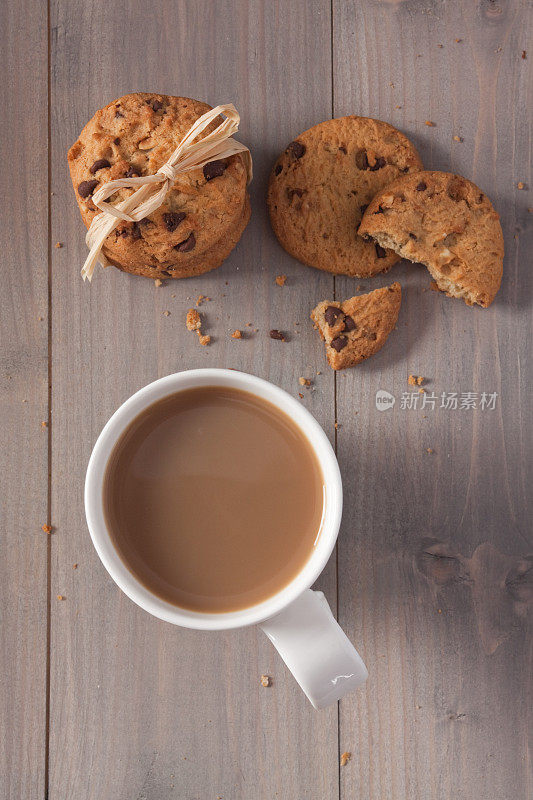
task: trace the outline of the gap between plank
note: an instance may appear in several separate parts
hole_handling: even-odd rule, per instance
[[[331,62],[330,66],[331,74],[331,118],[335,118],[334,71],[334,0],[330,0],[330,42]],[[340,738],[341,734],[340,727],[340,699],[337,703],[337,758],[338,780],[338,798],[341,800],[341,774],[340,759],[341,743]],[[334,385],[334,444],[335,454],[338,458],[337,399],[337,375],[335,370],[333,371]],[[336,591],[336,613],[337,623],[339,620],[339,549],[337,540],[335,547],[336,579],[335,583]],[[333,274],[333,298],[336,302],[336,276]]]
[[[52,173],[51,164],[51,13],[50,0],[47,0],[47,152],[47,203],[48,217],[47,234],[48,238],[47,257],[48,280],[47,285],[47,299],[48,311],[47,326],[48,369],[47,378],[47,432],[48,436],[47,445],[47,525],[52,526],[51,500],[52,494],[51,474],[52,464],[52,309],[52,239],[51,198]],[[45,705],[44,800],[48,800],[49,794],[49,770],[51,675],[51,563],[52,535],[47,533],[47,567],[46,590],[47,597],[46,606],[46,650]]]

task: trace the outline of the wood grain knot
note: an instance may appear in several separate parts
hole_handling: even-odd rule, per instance
[[[533,607],[533,555],[513,556],[502,553],[490,543],[484,543],[477,547],[470,559],[453,549],[449,543],[427,538],[422,541],[414,557],[415,567],[437,591],[461,582],[470,588],[479,634],[484,651],[491,655],[510,635],[528,615]]]

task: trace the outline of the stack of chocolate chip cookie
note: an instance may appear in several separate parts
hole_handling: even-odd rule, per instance
[[[468,303],[488,307],[500,287],[503,261],[503,237],[498,215],[487,197],[474,184],[459,175],[425,170],[414,145],[399,131],[383,121],[354,116],[325,121],[299,135],[279,157],[271,173],[268,194],[268,205],[273,229],[282,246],[294,257],[310,266],[336,274],[365,278],[389,270],[400,257],[425,265],[441,290]],[[399,283],[340,303],[323,301],[311,314],[325,342],[328,361],[334,369],[355,365],[382,347],[398,316],[401,294]]]
[[[104,241],[103,252],[108,261],[123,271],[152,278],[180,278],[201,274],[219,266],[236,245],[250,217],[250,206],[247,188],[247,176],[243,155],[237,154],[222,160],[214,160],[200,169],[180,174],[159,208],[138,222],[121,222]],[[187,98],[145,93],[134,93],[122,97],[96,112],[68,153],[70,172],[83,220],[88,228],[99,210],[92,201],[92,194],[106,182],[119,178],[152,175],[165,163],[198,118],[212,108],[208,104]],[[133,188],[122,188],[116,192],[112,202],[119,202],[133,193]]]

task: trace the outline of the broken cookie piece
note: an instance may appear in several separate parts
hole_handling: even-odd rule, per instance
[[[396,323],[401,303],[401,286],[397,282],[389,286],[366,294],[353,297],[341,303],[325,301],[318,304],[311,314],[311,318],[316,324],[321,335],[325,342],[328,362],[334,370],[354,366],[380,350]]]
[[[358,230],[360,236],[373,240],[377,246],[393,250],[402,257],[425,265],[439,288],[449,296],[463,299],[467,305],[477,304],[485,308],[491,304],[500,286],[503,268],[504,243],[499,217],[487,196],[474,184],[461,176],[437,171],[420,171],[397,179],[378,193],[367,207]]]

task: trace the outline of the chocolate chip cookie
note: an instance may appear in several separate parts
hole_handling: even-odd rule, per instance
[[[503,269],[504,242],[499,217],[487,196],[473,183],[461,176],[437,171],[425,171],[402,177],[387,187],[375,197],[364,214],[359,230],[360,234],[369,237],[379,246],[393,249],[402,257],[425,265],[441,290],[450,296],[461,298],[469,305],[478,304],[483,307],[490,306],[500,286]]]
[[[353,297],[343,302],[325,301],[318,304],[311,314],[311,318],[315,323],[326,345],[326,354],[328,362],[334,370],[354,366],[380,350],[385,343],[397,320],[401,303],[401,285],[396,282],[391,285],[366,294]]]
[[[219,266],[237,243],[250,217],[250,209],[245,162],[241,153],[225,159],[208,163],[203,168],[179,175],[163,204],[155,211],[138,223],[121,222],[107,238],[102,251],[112,264],[127,272],[153,278],[164,277],[180,278],[200,274]],[[100,212],[92,202],[92,195],[104,182],[119,178],[154,174],[167,160],[196,120],[211,108],[206,104],[192,99],[147,93],[134,93],[122,97],[96,112],[68,153],[70,173],[84,224],[89,227],[95,215]],[[113,202],[123,200],[132,193],[133,189],[119,189],[112,198]],[[217,124],[216,120],[205,131],[210,132]]]
[[[361,217],[374,195],[402,174],[408,174],[422,169],[422,163],[414,146],[403,134],[385,122],[357,116],[349,116],[324,122],[306,131],[290,144],[278,159],[271,174],[268,193],[268,204],[272,227],[281,245],[293,256],[308,265],[333,273],[365,278],[388,269],[399,259],[393,251],[363,240],[357,233]]]

